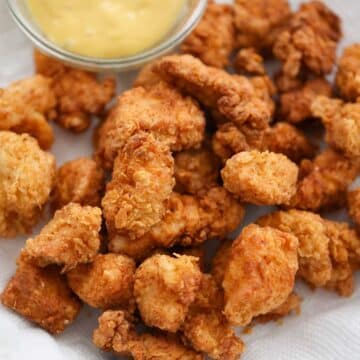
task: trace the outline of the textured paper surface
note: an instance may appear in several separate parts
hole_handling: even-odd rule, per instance
[[[357,288],[352,298],[344,300],[333,293],[320,290],[313,292],[301,283],[297,285],[298,291],[304,298],[301,315],[286,318],[281,326],[274,323],[256,326],[251,335],[241,335],[248,346],[242,360],[353,360],[360,359],[360,278],[358,274],[356,281]],[[68,328],[63,335],[55,338],[6,309],[0,306],[0,360],[18,360],[22,359],[81,360],[110,359],[116,357],[98,351],[91,343],[92,330],[96,327],[98,312],[85,307],[73,325]],[[4,0],[0,0],[0,87],[31,74],[33,70],[32,57],[32,46],[9,17]],[[56,127],[56,141],[52,149],[59,165],[78,156],[91,154],[91,130],[80,136],[74,136]],[[328,4],[341,15],[344,21],[345,38],[342,45],[360,40],[360,0],[326,0]],[[25,238],[0,240],[0,292],[15,269],[15,261],[19,251],[24,244]],[[134,74],[119,75],[120,86],[119,91],[129,85]],[[257,218],[260,211],[251,206],[248,211],[247,222]],[[336,219],[343,219],[343,213],[332,215]],[[41,225],[34,231],[35,235],[40,230]],[[300,1],[291,1],[296,6]]]

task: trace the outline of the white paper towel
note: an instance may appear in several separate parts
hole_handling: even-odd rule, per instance
[[[281,326],[275,323],[256,326],[251,334],[241,336],[248,346],[242,360],[355,360],[360,359],[360,275],[356,280],[357,289],[351,299],[343,299],[332,293],[320,290],[312,292],[303,284],[297,284],[298,291],[304,298],[301,315],[286,318]],[[60,336],[55,338],[0,305],[0,360],[18,360],[22,359],[37,360],[79,360],[112,359],[112,355],[101,353],[91,344],[91,334],[97,323],[98,312],[86,307],[74,323]],[[10,82],[32,74],[33,69],[32,58],[32,46],[17,28],[8,15],[4,0],[0,0],[0,87],[6,85]],[[82,155],[90,155],[92,151],[91,146],[91,130],[80,136],[72,135],[56,127],[56,141],[52,149],[59,165],[66,161]],[[342,45],[360,40],[360,0],[326,0],[328,4],[341,15],[344,21],[345,38]],[[18,238],[7,240],[0,239],[0,292],[14,271],[17,255],[26,238]],[[134,74],[120,75],[120,91],[130,84]],[[252,207],[248,210],[247,222],[254,220],[260,213]],[[344,214],[340,213],[333,217],[342,219]],[[38,232],[42,225],[39,225],[33,234]],[[292,1],[296,7],[300,1]]]

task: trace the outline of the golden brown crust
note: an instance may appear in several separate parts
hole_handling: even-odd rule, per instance
[[[190,54],[200,59],[205,64],[219,68],[223,68],[227,66],[229,62],[229,58],[234,46],[234,35],[233,10],[232,6],[225,4],[218,4],[211,0],[208,5],[202,19],[195,29],[185,40],[182,44],[180,50],[183,53]]]
[[[50,267],[43,269],[37,267],[27,260],[23,258],[18,261],[18,266],[15,274],[9,282],[1,296],[2,304],[6,306],[55,335],[62,333],[68,325],[72,323],[81,309],[81,303],[72,293],[66,283],[66,279],[60,274],[58,269],[54,267]]]
[[[242,74],[261,75],[265,75],[266,71],[264,65],[264,60],[262,56],[253,48],[244,48],[239,50],[235,57],[233,65],[237,73]]]
[[[30,232],[32,228],[39,220],[43,209],[49,198],[55,179],[55,160],[54,156],[41,150],[36,140],[27,134],[18,135],[12,132],[4,131],[0,131],[0,166],[1,170],[0,179],[0,236],[11,237],[16,235]]]

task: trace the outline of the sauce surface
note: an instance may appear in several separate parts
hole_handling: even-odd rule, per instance
[[[186,0],[27,0],[29,10],[38,26],[49,39],[61,47],[72,52],[87,56],[105,58],[122,57],[134,55],[155,45],[164,38],[176,23],[186,3]]]

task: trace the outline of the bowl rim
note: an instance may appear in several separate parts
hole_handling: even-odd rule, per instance
[[[205,11],[208,0],[197,0],[192,12],[179,31],[164,40],[154,47],[132,56],[120,58],[99,58],[80,55],[64,49],[50,41],[46,37],[36,30],[31,21],[27,20],[19,9],[17,5],[18,0],[6,0],[7,6],[15,22],[23,32],[35,45],[39,50],[47,55],[58,59],[66,63],[86,70],[97,71],[126,71],[135,69],[160,57],[171,51],[187,37],[199,22]]]

